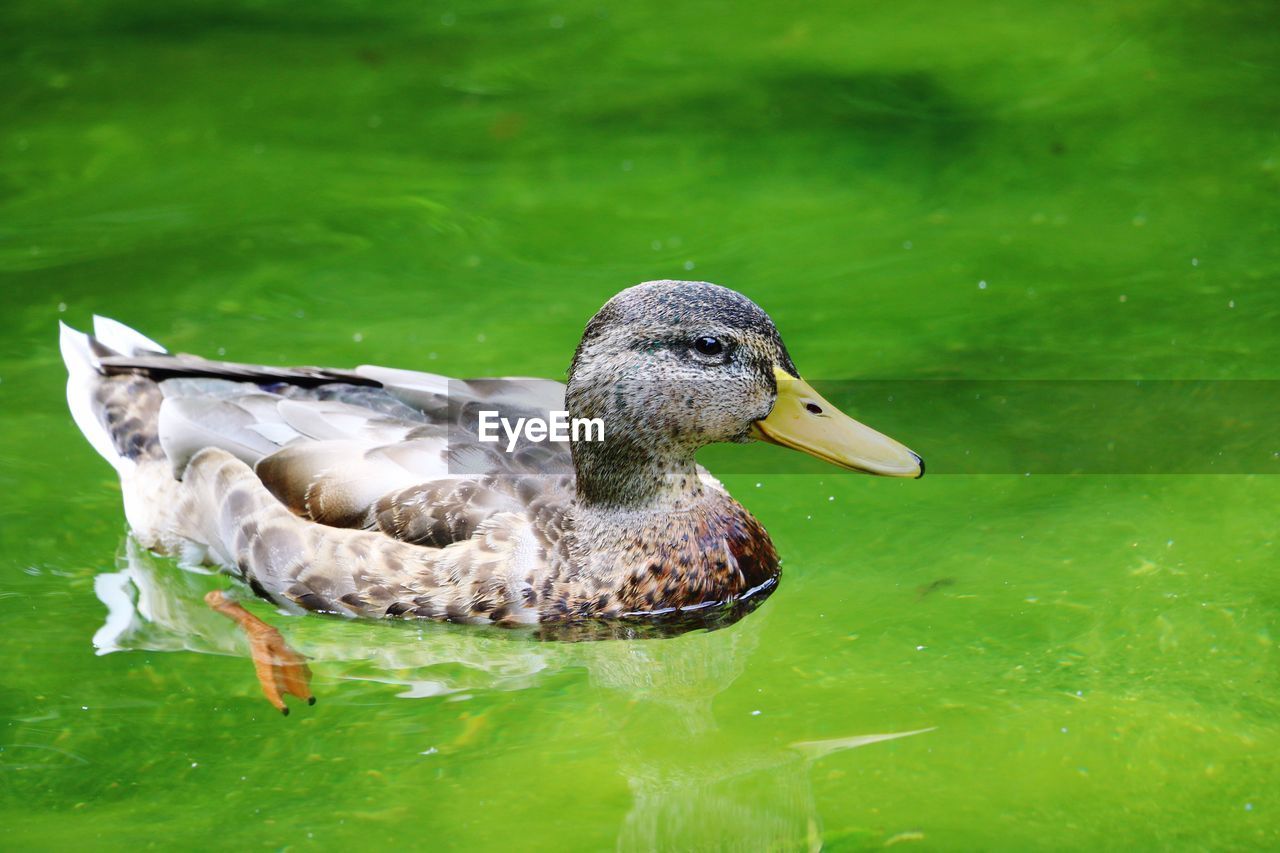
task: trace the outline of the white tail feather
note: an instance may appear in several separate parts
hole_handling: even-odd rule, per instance
[[[60,349],[68,371],[67,400],[74,421],[92,447],[122,475],[132,471],[134,463],[117,452],[106,428],[99,420],[93,409],[94,388],[99,375],[98,360],[94,353],[88,336],[60,322]]]
[[[94,335],[99,342],[124,356],[136,356],[145,354],[168,353],[164,347],[133,329],[117,321],[97,315],[93,315]]]

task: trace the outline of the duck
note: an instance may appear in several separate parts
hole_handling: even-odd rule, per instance
[[[527,376],[460,380],[418,371],[366,365],[352,369],[263,366],[176,354],[119,321],[95,316],[92,335],[60,326],[70,414],[89,444],[117,470],[130,534],[145,548],[187,564],[223,570],[261,597],[290,612],[314,612],[368,619],[423,619],[510,626],[661,617],[766,596],[779,582],[779,556],[765,528],[694,457],[707,444],[761,441],[792,448],[847,470],[914,479],[925,473],[920,455],[840,411],[802,379],[771,317],[744,294],[709,282],[662,280],[634,285],[616,294],[589,320],[570,361],[566,383]],[[208,603],[253,634],[255,618],[219,592]],[[291,689],[288,666],[276,685]],[[553,427],[573,423],[572,435]]]

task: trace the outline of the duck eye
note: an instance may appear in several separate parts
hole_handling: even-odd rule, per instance
[[[708,356],[713,356],[721,354],[724,348],[722,343],[717,338],[708,336],[702,336],[694,340],[694,347],[698,353]]]

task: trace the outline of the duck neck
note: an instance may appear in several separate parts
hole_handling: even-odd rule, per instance
[[[694,448],[665,445],[640,444],[623,436],[606,437],[604,442],[573,442],[572,449],[576,478],[578,504],[584,508],[606,512],[675,512],[691,509],[702,500],[704,493],[694,457]]]

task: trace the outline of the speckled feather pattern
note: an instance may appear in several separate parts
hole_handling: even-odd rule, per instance
[[[713,441],[742,441],[750,421],[768,414],[775,392],[767,365],[791,362],[767,316],[742,296],[712,284],[659,282],[622,292],[591,321],[573,360],[565,402],[574,415],[606,417],[610,431],[604,443],[524,445],[508,456],[459,429],[459,421],[487,404],[509,413],[542,411],[564,391],[539,385],[537,401],[508,380],[472,382],[464,394],[427,385],[440,377],[384,370],[380,373],[263,368],[157,355],[107,358],[94,392],[94,408],[119,453],[138,463],[125,485],[127,503],[146,505],[129,516],[141,541],[155,550],[222,567],[282,606],[362,617],[425,618],[507,624],[568,621],[659,612],[727,601],[768,584],[778,573],[778,558],[764,528],[692,460],[697,448]],[[693,333],[732,336],[739,349],[733,372],[709,383],[680,349]]]

